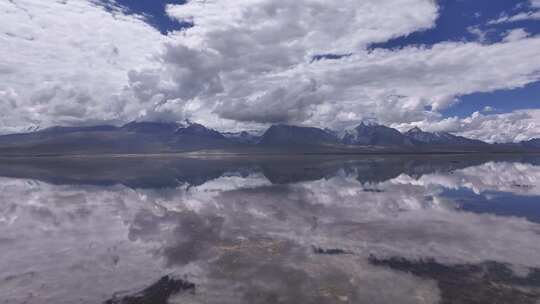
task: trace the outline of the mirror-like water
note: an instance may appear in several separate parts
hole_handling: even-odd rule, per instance
[[[0,162],[0,303],[250,303],[538,303],[540,299],[540,156],[477,156],[332,157],[202,158],[50,159],[11,159]]]

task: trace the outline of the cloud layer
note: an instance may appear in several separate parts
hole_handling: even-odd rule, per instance
[[[206,1],[168,7],[169,13],[180,20],[191,20],[197,25],[184,34],[185,44],[205,51],[213,50],[221,59],[217,67],[224,90],[217,98],[204,98],[205,107],[214,108],[214,113],[223,118],[246,122],[274,123],[279,122],[326,126],[337,128],[356,123],[362,119],[374,117],[383,123],[407,122],[424,119],[453,104],[457,96],[477,92],[487,92],[504,88],[518,88],[537,80],[540,66],[521,59],[537,56],[540,39],[514,35],[505,43],[486,45],[475,43],[442,43],[429,47],[412,47],[394,51],[377,50],[370,52],[365,49],[368,44],[432,27],[437,16],[437,6],[432,1],[419,1],[408,3],[404,1],[386,1],[385,5],[401,9],[392,11],[388,21],[385,11],[369,2],[358,4],[348,1],[346,10],[349,14],[341,14],[340,18],[347,26],[336,23],[332,6],[315,1],[305,1],[301,4],[282,3],[278,5],[273,1],[246,1],[233,5],[225,5],[219,1]],[[312,60],[313,56],[322,54],[348,54],[337,60]],[[224,12],[225,18],[216,18],[214,12]]]
[[[427,120],[419,122],[400,124],[395,126],[404,132],[415,126],[417,126],[425,130],[434,132],[445,131],[453,132],[470,138],[479,139],[492,143],[518,142],[530,139],[531,138],[540,138],[540,110],[536,109],[531,109],[527,110],[518,110],[510,113],[498,114],[474,112],[471,116],[463,118],[453,117],[443,119]]]
[[[391,125],[425,124],[438,128],[448,122],[441,121],[439,112],[456,103],[456,98],[469,93],[519,88],[540,79],[540,63],[531,59],[540,56],[540,37],[527,35],[518,29],[509,33],[503,42],[492,44],[469,42],[445,42],[429,46],[415,46],[393,50],[369,50],[368,45],[434,27],[441,8],[432,0],[343,1],[339,7],[327,1],[313,0],[289,1],[281,0],[201,1],[193,0],[184,5],[167,5],[166,10],[171,18],[194,23],[193,27],[164,36],[135,15],[126,16],[120,10],[108,12],[95,3],[82,0],[56,1],[44,4],[37,0],[16,0],[0,3],[0,25],[5,31],[0,37],[0,56],[10,59],[0,65],[0,109],[3,114],[0,127],[5,132],[36,126],[106,122],[119,123],[135,119],[174,120],[189,118],[212,127],[225,129],[260,128],[272,123],[291,123],[343,129],[368,118]],[[459,132],[474,134],[477,138],[495,140],[496,133],[483,134],[464,127]],[[522,129],[519,122],[514,121],[511,130]],[[527,138],[514,133],[503,138]],[[530,133],[539,133],[535,124]]]
[[[97,121],[120,120],[128,115],[131,110],[138,111],[137,106],[116,98],[128,81],[128,72],[133,69],[152,67],[154,63],[151,56],[159,51],[163,37],[140,18],[136,16],[126,16],[119,12],[107,12],[101,6],[85,0],[60,1],[14,0],[0,2],[0,55],[3,59],[0,65],[0,127],[4,132],[35,125],[68,124]]]

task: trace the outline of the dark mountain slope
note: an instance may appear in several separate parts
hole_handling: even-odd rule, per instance
[[[525,147],[530,148],[540,149],[540,138],[534,138],[530,140],[522,142],[521,145]]]
[[[323,145],[335,145],[339,144],[339,139],[333,134],[325,130],[311,127],[303,127],[284,125],[273,125],[264,133],[260,141],[259,145],[266,146],[301,146],[308,145],[306,146]]]
[[[172,134],[182,127],[182,125],[175,123],[151,122],[131,122],[121,127],[121,130],[131,132],[153,134]]]
[[[183,125],[175,123],[143,122],[133,122],[120,127],[106,126],[77,128],[65,127],[55,127],[37,132],[31,133],[0,136],[0,154],[7,155],[43,155],[60,154],[64,155],[87,154],[121,154],[144,153],[164,153],[190,151],[205,149],[213,149],[229,147],[229,141],[218,132],[197,124]]]

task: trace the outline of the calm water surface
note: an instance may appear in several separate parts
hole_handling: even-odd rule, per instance
[[[532,156],[477,156],[344,157],[192,158],[65,159],[0,160],[0,303],[222,303],[496,303],[540,303],[540,157]]]

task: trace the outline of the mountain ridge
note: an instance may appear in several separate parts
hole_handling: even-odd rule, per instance
[[[411,146],[413,144],[409,138],[397,130],[383,125],[373,124],[367,124],[363,122],[361,124],[352,130],[348,130],[342,140],[343,144],[356,145],[385,146]]]
[[[480,140],[470,139],[462,136],[458,136],[447,132],[426,132],[422,130],[418,127],[415,127],[404,133],[404,135],[410,138],[418,144],[446,145],[450,144],[461,145],[485,145],[488,144]]]
[[[280,125],[273,125],[269,128],[266,131],[262,136],[258,144],[267,146],[270,145],[330,145],[339,143],[339,138],[333,134],[325,130],[313,127],[304,127],[278,124]]]
[[[291,152],[310,153],[430,153],[485,152],[540,152],[540,139],[533,139],[519,143],[493,144],[452,134],[447,132],[427,132],[416,127],[404,133],[385,125],[360,123],[357,127],[348,131],[341,137],[331,130],[312,127],[278,124],[270,126],[263,134],[256,134],[244,131],[240,132],[221,132],[193,122],[168,122],[134,121],[121,126],[103,125],[76,127],[57,126],[32,132],[4,135],[0,136],[0,156],[13,155],[58,155],[91,154],[149,154],[212,151],[238,153],[287,153]]]

